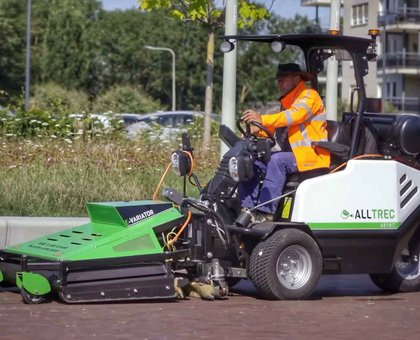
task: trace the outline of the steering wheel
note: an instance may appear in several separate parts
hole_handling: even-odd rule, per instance
[[[273,147],[276,143],[276,141],[274,135],[264,126],[260,123],[256,121],[252,121],[249,123],[245,123],[246,125],[246,131],[242,128],[241,123],[243,122],[242,118],[238,118],[236,122],[236,126],[241,133],[247,138],[249,138],[252,136],[256,137],[251,132],[250,124],[251,125],[253,125],[257,127],[266,133],[270,142],[270,147]]]

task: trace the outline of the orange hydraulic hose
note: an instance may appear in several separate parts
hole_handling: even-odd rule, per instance
[[[194,159],[191,153],[192,152],[186,151],[183,152],[186,153],[188,156],[190,160],[191,164],[190,172],[189,172],[188,176],[191,176],[193,172],[194,167],[195,163],[194,165]]]
[[[383,157],[383,155],[377,154],[365,154],[363,155],[357,156],[351,159],[352,160],[365,158],[372,157]],[[331,171],[330,173],[333,173],[344,167],[348,162],[348,161],[344,163],[343,163],[336,168]]]
[[[170,246],[177,241],[177,240],[186,227],[189,223],[191,219],[192,214],[191,211],[188,211],[188,215],[186,220],[182,226],[173,239],[168,242],[168,246]]]
[[[159,183],[153,195],[153,200],[157,200],[157,196],[161,186],[170,168],[172,164],[171,162],[170,162],[167,167],[164,173],[161,178]]]
[[[158,193],[163,182],[166,177],[167,173],[168,172],[170,168],[172,163],[170,162],[167,167],[163,175],[162,176],[160,181],[153,195],[153,200],[156,200],[157,198]],[[191,176],[193,172],[194,166],[194,159],[191,153],[187,151],[182,151],[187,154],[190,160],[191,164],[191,168],[189,174],[189,176]]]

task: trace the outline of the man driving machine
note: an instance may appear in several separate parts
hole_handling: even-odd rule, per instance
[[[287,175],[292,173],[301,172],[322,168],[328,168],[330,164],[330,153],[326,150],[312,146],[312,142],[319,141],[327,141],[327,127],[325,107],[321,98],[316,90],[307,87],[305,83],[312,78],[310,73],[302,71],[299,65],[294,63],[278,64],[277,75],[277,80],[280,92],[281,111],[274,114],[262,114],[250,109],[244,111],[242,118],[245,123],[258,122],[268,129],[273,135],[278,128],[287,128],[287,135],[286,142],[281,151],[272,153],[271,160],[266,164],[257,160],[255,165],[258,169],[254,172],[254,176],[249,182],[240,182],[239,191],[242,207],[251,208],[282,195]],[[258,222],[273,220],[273,215],[277,208],[278,200],[260,206],[254,215],[254,220]],[[256,127],[251,127],[253,133],[265,134]],[[260,173],[265,177],[261,187],[260,183]]]

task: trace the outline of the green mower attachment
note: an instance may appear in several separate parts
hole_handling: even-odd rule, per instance
[[[178,209],[171,203],[159,201],[131,201],[133,202],[88,203],[87,207],[91,222],[87,224],[41,237],[37,239],[7,248],[0,252],[0,281],[4,280],[19,287],[25,302],[36,303],[41,302],[40,297],[52,291],[56,292],[61,299],[67,302],[103,301],[127,299],[173,298],[176,296],[173,284],[174,280],[173,275],[168,264],[175,259],[187,255],[185,251],[164,252],[166,240],[164,235],[182,223],[184,217]]]

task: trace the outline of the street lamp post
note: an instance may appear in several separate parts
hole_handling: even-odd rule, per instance
[[[156,50],[167,51],[171,53],[172,57],[172,111],[175,111],[176,107],[176,84],[175,65],[175,54],[173,50],[169,48],[161,47],[156,47],[147,45],[143,47],[147,48],[145,49]]]
[[[223,77],[222,117],[222,123],[228,127],[233,131],[235,131],[236,94],[236,80],[237,58],[237,48],[232,49],[234,50],[224,54]],[[237,35],[238,0],[228,0],[226,3],[225,28],[225,35]],[[224,154],[228,151],[228,146],[221,141],[221,150],[220,157],[222,158]]]
[[[327,119],[337,121],[337,110],[338,84],[338,61],[333,57],[328,58],[327,71],[326,98],[326,107]],[[340,29],[340,18],[341,0],[331,0],[330,13],[330,30],[339,31]]]
[[[29,112],[30,104],[30,71],[31,49],[31,31],[32,1],[28,0],[27,5],[27,16],[26,39],[26,54],[25,87],[25,110]]]

